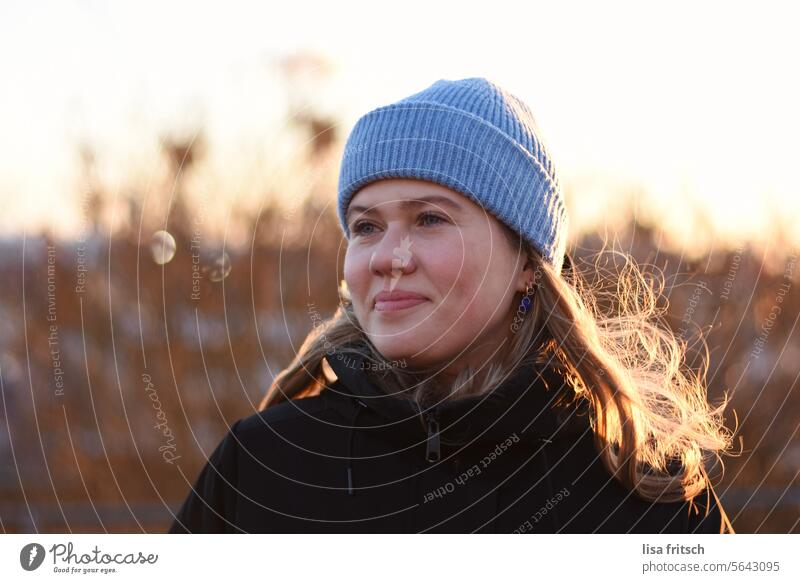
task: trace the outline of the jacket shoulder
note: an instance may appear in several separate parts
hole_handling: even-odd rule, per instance
[[[239,531],[231,521],[236,505],[236,480],[238,460],[238,440],[235,434],[238,421],[230,427],[225,436],[218,444],[208,459],[192,486],[187,496],[169,528],[168,533],[226,533]]]
[[[168,533],[213,533],[244,532],[234,524],[242,485],[240,479],[247,480],[253,465],[248,459],[260,451],[268,451],[273,457],[271,463],[274,470],[283,454],[291,450],[284,445],[284,438],[312,438],[319,434],[311,425],[319,426],[321,421],[333,414],[323,399],[317,396],[282,403],[238,420],[232,424],[205,464],[170,527]]]
[[[323,397],[318,395],[284,402],[243,418],[236,423],[237,434],[242,435],[255,431],[264,430],[266,426],[272,426],[286,422],[307,420],[312,422],[319,419],[329,409]]]

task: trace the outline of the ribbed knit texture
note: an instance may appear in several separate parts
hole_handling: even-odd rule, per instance
[[[521,100],[484,78],[475,77],[459,80],[439,80],[426,89],[392,104],[376,108],[363,116],[357,121],[346,142],[338,183],[338,213],[346,238],[351,236],[344,216],[353,195],[369,183],[386,178],[416,178],[438,183],[467,196],[525,238],[560,272],[566,247],[568,221],[561,189],[552,160],[543,143],[532,112]]]

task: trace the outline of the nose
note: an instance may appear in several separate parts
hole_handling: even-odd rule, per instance
[[[370,260],[370,271],[377,276],[397,278],[401,275],[412,273],[416,268],[412,246],[412,240],[407,230],[396,228],[389,228],[372,253]]]

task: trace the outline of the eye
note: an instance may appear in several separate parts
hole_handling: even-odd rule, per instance
[[[359,236],[368,236],[375,233],[374,231],[366,230],[364,229],[377,228],[374,224],[365,220],[357,220],[353,225],[350,230],[352,234]],[[436,226],[447,221],[445,218],[432,212],[422,212],[418,217],[418,221],[423,223],[424,226]]]
[[[356,221],[351,228],[351,233],[361,236],[366,235],[373,234],[370,232],[363,232],[364,227],[373,227],[375,226],[367,221],[360,220],[362,221]]]
[[[446,219],[437,214],[430,212],[426,212],[421,214],[420,213],[420,218],[423,222],[430,219],[435,221],[432,223],[426,223],[432,225],[436,225],[446,221]]]

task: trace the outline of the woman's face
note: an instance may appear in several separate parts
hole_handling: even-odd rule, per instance
[[[468,363],[479,367],[506,349],[516,306],[511,307],[515,293],[524,291],[526,283],[533,279],[533,270],[519,250],[511,245],[502,230],[502,225],[487,211],[462,194],[435,183],[413,179],[384,179],[367,185],[352,198],[346,219],[351,233],[345,259],[344,276],[358,321],[381,354],[388,360],[405,360],[410,368],[440,366],[443,374],[455,374]]]

